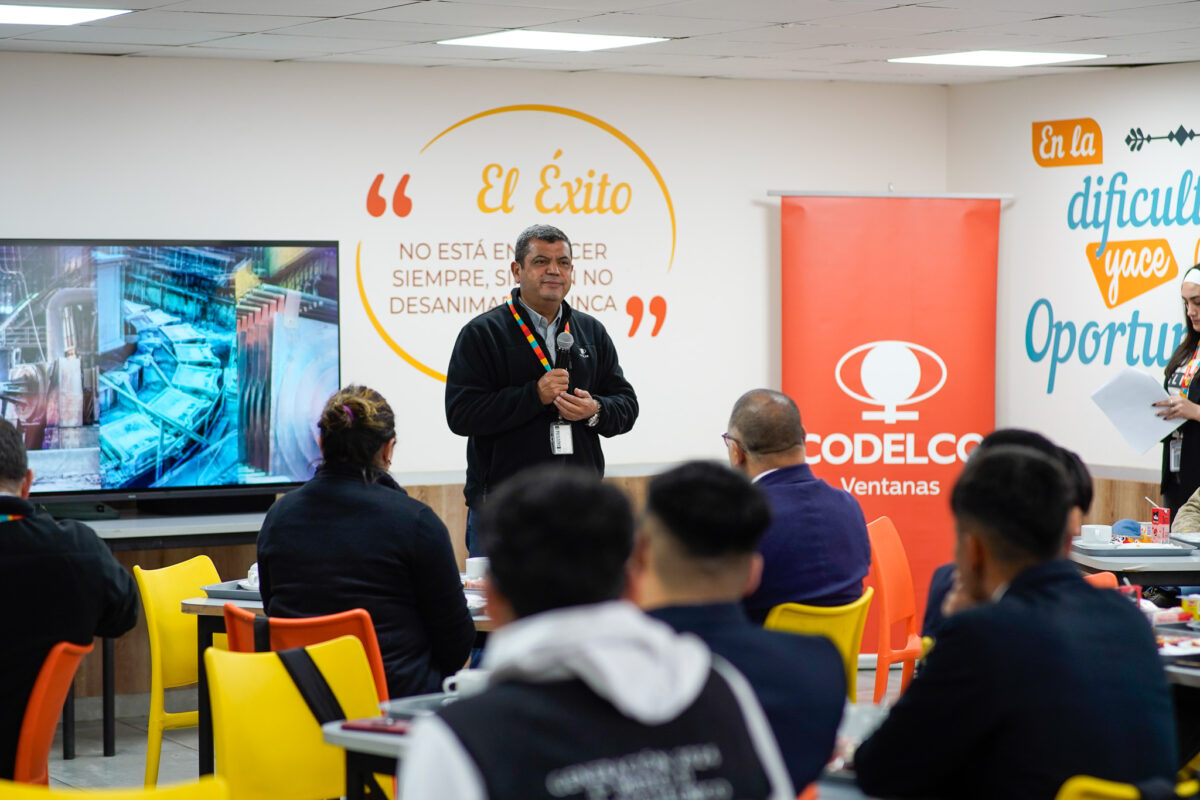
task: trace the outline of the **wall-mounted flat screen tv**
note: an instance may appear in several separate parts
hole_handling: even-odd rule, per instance
[[[338,246],[336,242],[251,241],[39,240],[0,239],[0,414],[22,432],[35,478],[32,491],[40,499],[135,498],[218,492],[276,492],[309,479],[319,459],[316,424],[323,405],[339,386]]]

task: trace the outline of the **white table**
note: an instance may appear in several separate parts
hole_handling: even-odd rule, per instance
[[[1157,586],[1200,585],[1200,550],[1184,556],[1093,556],[1071,550],[1069,559],[1089,573],[1110,572],[1126,578],[1133,584],[1144,586]]]

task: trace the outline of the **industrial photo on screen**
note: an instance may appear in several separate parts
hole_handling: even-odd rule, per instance
[[[325,400],[338,389],[337,243],[5,242],[0,243],[0,414],[22,430],[35,476],[34,492],[125,491],[296,483],[310,478],[319,456],[315,424]]]

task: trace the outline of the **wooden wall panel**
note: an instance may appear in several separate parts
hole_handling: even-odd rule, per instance
[[[204,548],[177,548],[161,550],[127,551],[117,553],[118,560],[128,567],[137,564],[147,568],[157,568],[182,561],[204,552],[213,558],[222,579],[226,580],[243,575],[256,557],[254,545],[235,545]],[[1148,519],[1149,506],[1144,498],[1160,499],[1158,484],[1098,479],[1094,481],[1095,499],[1090,513],[1085,521],[1107,524],[1119,518]],[[116,685],[118,693],[149,692],[149,656],[144,614],[139,610],[138,626],[117,641],[115,655],[117,668]],[[412,496],[430,506],[446,524],[460,564],[465,556],[464,538],[466,515],[461,484],[405,487]],[[101,690],[100,654],[99,647],[81,665],[76,687],[80,696],[99,695]],[[607,479],[626,492],[639,512],[644,504],[649,477],[615,477]]]
[[[121,551],[116,553],[119,562],[128,567],[135,565],[153,569],[180,562],[200,554],[208,554],[213,560],[223,581],[246,575],[247,568],[256,560],[255,545],[248,545]],[[136,627],[117,641],[115,646],[116,688],[118,693],[149,692],[150,678],[149,646],[143,609],[139,608],[139,620]],[[410,495],[431,507],[446,524],[461,568],[466,555],[464,537],[465,533],[466,513],[461,484],[405,487]],[[94,696],[102,693],[100,648],[99,644],[81,665],[76,684],[78,696]],[[623,477],[610,480],[629,494],[636,507],[640,508],[643,501],[648,477]]]
[[[1091,510],[1085,519],[1085,523],[1110,524],[1116,520],[1125,518],[1143,521],[1149,521],[1151,505],[1146,501],[1147,497],[1157,503],[1161,502],[1160,484],[1103,479],[1093,479],[1094,498]]]

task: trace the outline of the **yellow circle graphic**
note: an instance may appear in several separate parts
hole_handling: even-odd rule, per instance
[[[649,170],[655,179],[664,197],[671,224],[671,251],[667,272],[672,270],[676,246],[676,219],[672,201],[664,179],[656,166],[646,153],[628,136],[610,124],[593,116],[577,110],[557,106],[540,104],[519,104],[494,108],[477,113],[455,123],[436,135],[420,149],[422,153],[440,138],[453,130],[476,120],[503,113],[527,111],[558,114],[576,119],[595,126],[611,135],[631,150]],[[357,243],[355,263],[356,281],[361,302],[370,322],[383,341],[406,362],[419,371],[441,382],[446,382],[446,375],[422,363],[403,348],[388,334],[371,307],[363,284],[361,268],[361,255],[362,241]]]

